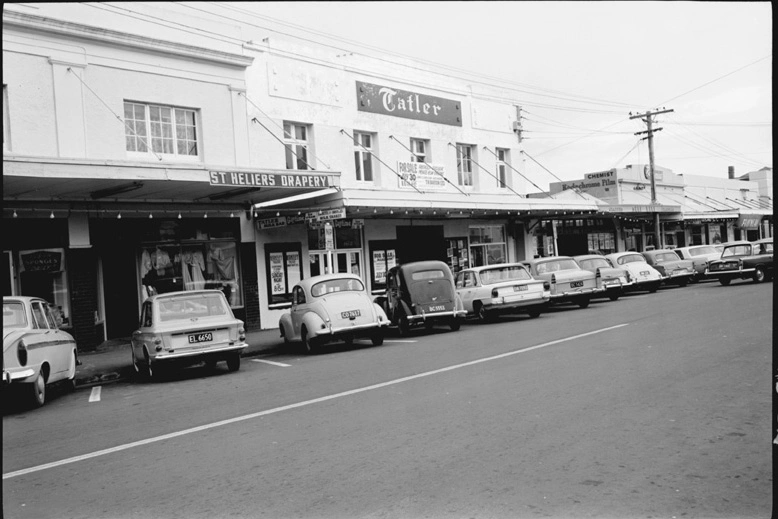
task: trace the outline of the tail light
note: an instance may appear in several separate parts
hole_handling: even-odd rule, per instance
[[[494,298],[498,297],[498,291],[497,289],[493,289],[491,293],[491,296]]]
[[[556,278],[555,274],[552,274],[551,278],[551,282],[552,284],[556,284]]]
[[[28,353],[26,345],[23,341],[19,341],[17,349],[17,355],[19,362],[21,366],[26,366],[28,359]]]
[[[544,281],[543,284],[543,288],[545,291],[549,291],[550,289],[550,283],[548,281]]]
[[[601,272],[600,268],[597,268],[596,271],[596,278],[601,278]]]
[[[246,337],[245,330],[245,329],[241,327],[238,331],[238,336],[239,340],[245,342]]]

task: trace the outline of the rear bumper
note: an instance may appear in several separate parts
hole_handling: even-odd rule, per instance
[[[529,309],[537,307],[543,307],[549,304],[550,298],[547,292],[544,296],[531,299],[508,301],[504,301],[504,298],[500,297],[496,298],[487,298],[479,300],[485,310],[495,311],[512,310],[524,308],[525,309]]]
[[[452,310],[454,311],[435,312],[431,313],[417,314],[407,316],[408,322],[416,322],[425,321],[429,319],[438,320],[448,318],[463,318],[467,315],[465,310]]]
[[[340,327],[332,327],[316,330],[315,335],[319,337],[326,336],[333,336],[355,334],[367,334],[372,331],[379,330],[389,324],[388,321],[383,321],[379,322],[376,322],[359,325]]]
[[[739,269],[709,271],[711,270],[706,269],[705,273],[706,277],[718,277],[722,276],[733,277],[747,277],[753,274],[756,268],[741,268]]]
[[[178,351],[169,351],[165,350],[158,352],[149,352],[152,361],[155,362],[182,359],[189,359],[201,356],[216,356],[234,352],[239,352],[248,347],[247,343],[243,342],[232,345],[216,346],[202,349]]]
[[[31,368],[12,368],[8,370],[3,369],[3,384],[8,384],[15,383],[24,382],[34,377],[37,373],[35,369]]]
[[[562,299],[567,299],[585,296],[593,296],[605,292],[606,288],[592,288],[588,289],[578,289],[560,293],[552,293],[550,297],[552,301]]]

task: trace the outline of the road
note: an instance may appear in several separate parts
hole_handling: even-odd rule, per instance
[[[525,517],[768,518],[772,505],[771,428],[772,284],[733,283],[729,288],[707,282],[591,303],[590,308],[558,307],[536,319],[509,315],[492,324],[467,323],[456,333],[443,328],[405,338],[392,334],[380,348],[364,342],[309,357],[290,351],[245,360],[239,372],[209,374],[196,366],[156,383],[124,382],[103,386],[99,401],[89,402],[89,389],[61,395],[41,409],[6,413],[3,418],[3,506],[5,518],[251,517],[256,518],[520,518]]]

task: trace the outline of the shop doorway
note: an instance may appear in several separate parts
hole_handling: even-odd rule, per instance
[[[447,261],[446,248],[446,242],[444,236],[444,226],[398,226],[396,229],[397,241],[398,245],[397,250],[397,255],[398,263],[402,264],[416,261],[431,260]]]
[[[102,252],[103,291],[105,307],[106,339],[112,339],[130,337],[133,331],[137,328],[139,318],[138,285],[135,254],[134,249],[117,244],[113,244],[111,248]]]

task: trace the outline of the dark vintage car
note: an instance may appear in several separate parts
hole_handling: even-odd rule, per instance
[[[753,242],[734,242],[726,244],[719,260],[711,261],[706,272],[706,276],[718,278],[720,283],[726,286],[734,279],[752,279],[756,284],[773,278],[773,239],[764,239]]]
[[[406,335],[413,326],[419,325],[432,326],[437,323],[447,323],[453,331],[458,330],[466,314],[461,300],[456,292],[453,276],[447,264],[441,261],[431,260],[408,263],[393,267],[387,273],[386,283],[387,283],[386,295],[378,297],[373,301],[383,308],[390,322],[398,327],[401,334]]]
[[[648,264],[659,272],[662,276],[662,283],[667,284],[673,284],[684,287],[692,280],[695,275],[694,265],[691,260],[682,260],[678,254],[673,250],[669,249],[655,249],[650,251],[646,251],[642,253]]]

